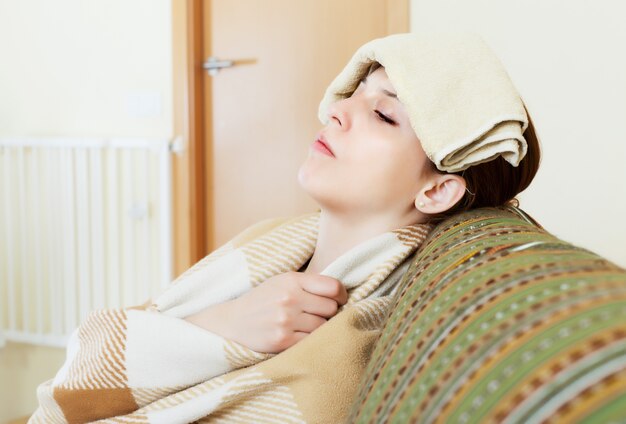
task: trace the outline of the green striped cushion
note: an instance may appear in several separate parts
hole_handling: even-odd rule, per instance
[[[443,423],[494,422],[532,423],[545,421],[603,423],[626,423],[626,271],[597,255],[560,240],[538,226],[520,210],[512,207],[482,209],[461,214],[438,225],[417,254],[398,291],[395,305],[374,351],[349,422],[439,422]]]

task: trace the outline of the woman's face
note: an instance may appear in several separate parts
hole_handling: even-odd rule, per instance
[[[396,98],[394,89],[383,68],[379,68],[361,81],[353,96],[334,103],[329,109],[329,122],[321,131],[310,149],[309,155],[300,168],[298,178],[301,185],[322,207],[339,211],[359,211],[363,213],[398,213],[403,214],[415,212],[415,197],[430,174],[434,173],[416,135],[411,127],[404,105]]]

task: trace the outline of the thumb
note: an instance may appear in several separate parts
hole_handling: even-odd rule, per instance
[[[348,295],[345,286],[338,280],[332,277],[314,274],[303,274],[299,278],[299,283],[303,290],[313,294],[329,298],[335,300],[339,305],[343,305],[347,303]]]

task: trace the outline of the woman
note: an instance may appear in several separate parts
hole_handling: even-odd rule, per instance
[[[53,381],[43,384],[38,391],[41,405],[32,421],[85,422],[107,417],[136,422],[236,421],[241,422],[342,422],[392,300],[391,295],[415,251],[437,220],[467,208],[504,205],[531,182],[539,163],[538,144],[524,106],[502,66],[478,36],[467,34],[400,34],[373,41],[363,46],[329,87],[319,108],[323,126],[298,174],[300,185],[318,202],[321,212],[285,221],[264,222],[248,230],[188,270],[152,306],[94,313],[78,330],[68,348],[68,359]]]

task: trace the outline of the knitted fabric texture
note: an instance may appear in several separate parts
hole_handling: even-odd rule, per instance
[[[29,422],[36,423],[124,422],[143,423],[235,422],[246,423],[281,422],[340,422],[345,420],[379,330],[386,316],[391,295],[408,266],[409,259],[431,229],[430,225],[412,225],[382,234],[356,246],[334,261],[322,274],[336,278],[348,288],[349,300],[337,315],[292,347],[276,355],[256,352],[187,322],[183,318],[211,305],[235,298],[276,275],[300,269],[312,257],[317,237],[319,212],[288,220],[265,221],[250,228],[196,264],[180,277],[149,307],[96,311],[76,330],[68,345],[66,362],[54,379],[42,384],[38,390],[40,406]]]
[[[512,207],[478,209],[455,215],[437,226],[415,256],[404,280],[398,287],[390,315],[373,352],[350,417],[350,423],[615,423],[626,423],[626,271],[598,255],[559,239],[542,228],[522,210]]]
[[[379,62],[384,68],[400,102],[406,107],[411,125],[421,143],[423,149],[440,171],[457,172],[474,165],[494,159],[500,155],[515,167],[526,154],[527,144],[522,134],[528,126],[528,119],[524,105],[507,72],[500,61],[479,35],[472,33],[409,33],[393,35],[371,41],[359,48],[347,65],[328,87],[319,107],[319,118],[325,125],[328,121],[328,108],[332,103],[350,96],[373,62]]]

